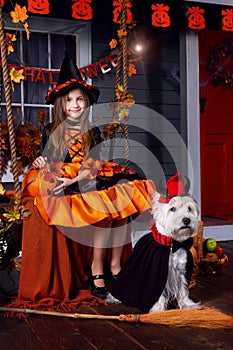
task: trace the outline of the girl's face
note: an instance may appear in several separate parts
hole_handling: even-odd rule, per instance
[[[81,89],[78,88],[71,91],[66,95],[65,100],[65,111],[67,118],[68,119],[76,121],[79,121],[81,116],[83,112],[86,107],[85,97]]]

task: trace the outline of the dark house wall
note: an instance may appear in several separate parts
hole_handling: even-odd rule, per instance
[[[135,142],[140,144],[138,148],[132,149],[132,153],[137,152],[132,158],[136,157],[138,166],[145,170],[146,175],[152,178],[157,182],[158,178],[161,177],[163,172],[167,177],[173,174],[177,171],[175,164],[174,158],[170,151],[170,146],[179,159],[179,147],[173,143],[170,131],[167,133],[153,115],[156,112],[163,116],[176,129],[171,132],[180,132],[180,100],[179,83],[173,74],[179,69],[179,31],[172,27],[168,29],[157,29],[151,25],[151,1],[145,4],[140,0],[134,0],[133,5],[133,18],[137,23],[134,35],[141,38],[146,45],[146,49],[142,54],[142,58],[140,62],[136,63],[137,74],[129,78],[129,93],[133,94],[137,105],[139,106],[139,115],[136,116],[132,115],[129,120],[130,128],[130,141]],[[110,53],[109,43],[112,38],[117,38],[116,32],[120,26],[112,22],[112,0],[93,0],[92,4],[94,16],[92,22],[92,63],[104,57]],[[114,98],[115,76],[116,70],[114,67],[111,71],[105,74],[99,74],[97,78],[93,77],[93,84],[97,85],[101,91],[99,103],[107,103]],[[70,10],[72,2],[71,0],[66,0],[64,6],[64,0],[50,0],[51,12],[47,17],[49,22],[49,17],[69,19],[72,19]],[[166,133],[165,138],[166,142],[159,140],[157,136]],[[12,10],[12,7],[6,3],[4,11],[8,12]],[[27,1],[16,1],[22,6],[27,6]],[[119,147],[123,147],[121,141],[117,142]],[[148,151],[152,151],[152,155],[148,157]],[[147,110],[141,110],[143,105]],[[29,13],[30,17],[34,15]],[[122,138],[122,132],[119,137]]]
[[[157,139],[156,134],[165,130],[158,131],[159,125],[156,125],[156,121],[153,117],[153,110],[159,113],[180,132],[180,101],[179,82],[174,76],[179,68],[179,31],[173,29],[167,30],[159,30],[152,26],[149,12],[144,9],[150,10],[150,6],[142,5],[141,1],[134,1],[135,11],[133,12],[134,18],[137,22],[136,28],[131,36],[135,36],[143,41],[146,48],[141,54],[142,58],[140,62],[136,63],[137,74],[128,78],[129,88],[129,93],[133,94],[137,105],[146,107],[146,109],[150,109],[149,116],[141,115],[141,121],[134,119],[135,115],[130,115],[129,123],[130,125],[130,139],[133,145],[135,140],[142,145],[141,149],[132,146],[130,151],[133,159],[133,161],[135,157],[133,152],[137,152],[138,165],[151,177],[156,181],[162,176],[162,171],[168,176],[174,174],[177,170],[171,155],[167,147],[169,140],[165,144]],[[112,38],[117,38],[117,31],[120,26],[112,22],[112,8],[111,1],[101,1],[101,8],[97,8],[99,5],[94,1],[94,17],[92,23],[92,39],[93,61],[97,61],[110,53],[109,43]],[[99,103],[107,103],[114,98],[115,77],[116,69],[113,69],[106,74],[101,74],[96,78],[93,79],[93,83],[97,85],[101,91]],[[147,153],[144,148],[150,149],[153,154],[147,160]],[[175,153],[179,152],[174,144]],[[157,160],[160,165],[153,165]],[[148,128],[144,128],[146,122]],[[136,128],[130,124],[136,124]],[[150,133],[146,132],[149,127]],[[148,127],[148,118],[150,119]]]

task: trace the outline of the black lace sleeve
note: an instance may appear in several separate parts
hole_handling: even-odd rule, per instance
[[[92,144],[91,148],[96,145],[100,144],[102,141],[100,129],[98,127],[94,127],[92,130],[93,134],[93,146]]]
[[[49,139],[51,127],[52,127],[52,123],[48,123],[50,124],[47,124],[44,128],[42,132],[42,137],[40,147],[41,154],[44,156],[48,156],[45,153],[45,148],[47,143]]]

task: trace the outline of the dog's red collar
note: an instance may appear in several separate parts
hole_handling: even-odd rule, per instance
[[[155,222],[152,222],[151,225],[152,235],[155,241],[161,244],[162,245],[168,246],[172,246],[172,237],[164,235],[162,235],[162,234],[158,232]]]
[[[194,238],[190,237],[184,241],[180,242],[175,240],[173,240],[171,236],[162,235],[162,234],[158,232],[155,222],[152,222],[151,226],[152,234],[153,237],[156,242],[162,245],[172,247],[172,251],[173,253],[177,251],[178,249],[182,248],[188,250],[192,247],[193,243],[193,239]]]

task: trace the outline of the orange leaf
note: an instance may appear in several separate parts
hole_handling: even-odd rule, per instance
[[[12,22],[15,23],[19,23],[21,21],[22,23],[28,18],[26,6],[25,6],[21,8],[21,6],[17,4],[16,3],[14,11],[12,11],[11,10],[10,15],[12,18]]]
[[[17,83],[20,83],[20,80],[24,80],[23,71],[23,69],[16,70],[13,66],[10,71],[10,77],[11,81],[13,81]]]
[[[110,48],[112,49],[116,48],[116,47],[118,43],[116,39],[112,39],[109,44]]]
[[[30,38],[30,31],[28,29],[28,23],[25,23],[24,26],[24,30],[25,28],[27,40],[31,39]]]
[[[135,65],[133,63],[129,63],[128,70],[128,75],[129,77],[132,76],[132,75],[137,73]]]
[[[122,38],[127,36],[127,31],[125,31],[121,29],[117,31],[117,34],[119,38]]]
[[[6,33],[6,38],[7,52],[8,56],[11,52],[14,52],[14,48],[13,47],[12,42],[15,42],[16,40],[16,35],[14,34]]]

